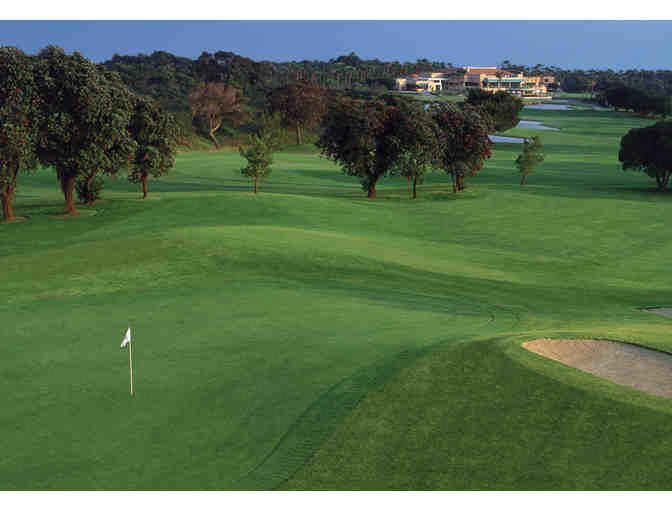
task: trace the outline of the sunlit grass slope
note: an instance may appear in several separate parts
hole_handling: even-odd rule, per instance
[[[666,400],[608,384],[521,350],[520,341],[541,336],[611,337],[672,351],[670,320],[634,310],[640,306],[672,304],[667,266],[671,245],[663,224],[671,209],[669,197],[650,192],[653,183],[643,176],[622,173],[616,157],[620,136],[646,120],[604,112],[525,112],[525,116],[562,129],[541,134],[548,159],[522,188],[513,164],[521,146],[503,144],[461,197],[452,195],[448,176],[429,175],[417,201],[409,201],[406,181],[386,178],[379,187],[380,200],[366,200],[356,180],[346,177],[308,146],[276,154],[273,174],[256,197],[239,173],[242,161],[236,153],[181,153],[171,175],[150,185],[150,201],[137,200],[138,190],[122,180],[107,180],[104,200],[89,209],[96,213],[65,219],[54,175],[48,169],[21,180],[15,211],[29,221],[0,225],[0,255],[4,271],[0,297],[0,384],[4,400],[0,415],[3,452],[0,462],[0,489],[229,489],[312,488],[435,489],[667,488],[671,445],[666,436],[672,408]],[[118,349],[126,327],[133,327],[136,397],[129,397],[127,353]]]

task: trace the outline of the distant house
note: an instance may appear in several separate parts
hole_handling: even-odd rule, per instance
[[[553,76],[526,76],[521,72],[515,72],[499,69],[495,67],[468,67],[457,68],[431,73],[410,75],[396,80],[396,89],[423,92],[448,91],[458,93],[464,93],[476,88],[493,92],[502,90],[517,95],[528,97],[548,96],[546,85],[555,81]]]

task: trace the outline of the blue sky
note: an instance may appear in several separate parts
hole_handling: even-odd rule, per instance
[[[448,62],[458,65],[498,65],[504,60],[527,65],[544,64],[573,69],[624,69],[635,68],[654,69],[671,68],[672,21],[0,21],[0,45],[17,46],[28,53],[35,53],[48,44],[56,44],[71,52],[76,50],[95,62],[107,60],[115,53],[133,55],[161,50],[195,59],[203,51],[230,51],[257,60],[326,60],[353,51],[363,58],[377,58],[384,60],[415,61],[419,58]]]

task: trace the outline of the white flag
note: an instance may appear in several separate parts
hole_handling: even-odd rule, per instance
[[[132,329],[128,328],[126,333],[124,337],[120,347],[123,348],[127,346],[131,341],[131,330]]]

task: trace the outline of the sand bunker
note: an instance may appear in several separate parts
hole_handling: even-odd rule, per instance
[[[647,308],[642,310],[644,311],[661,315],[668,316],[672,316],[672,308]]]
[[[523,343],[523,347],[533,352],[619,384],[652,394],[672,398],[672,355],[635,345],[605,340],[540,339]]]

